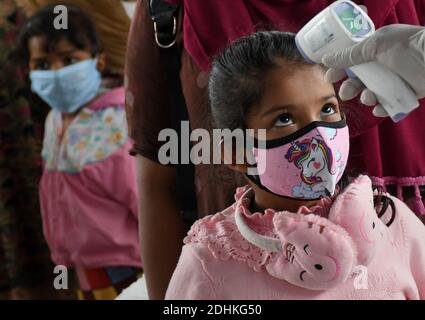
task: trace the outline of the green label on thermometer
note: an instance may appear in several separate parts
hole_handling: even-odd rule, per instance
[[[371,26],[369,24],[367,20],[364,16],[364,13],[351,5],[347,3],[342,3],[334,8],[335,12],[342,23],[349,32],[354,36],[362,36],[367,34],[371,30]]]

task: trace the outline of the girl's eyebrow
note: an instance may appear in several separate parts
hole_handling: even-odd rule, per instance
[[[328,95],[322,98],[321,100],[323,101],[328,100],[332,98],[336,98],[336,94],[333,93],[333,94]]]
[[[286,104],[288,105],[277,105],[272,107],[266,111],[262,113],[261,112],[261,116],[267,116],[276,112],[277,111],[283,111],[288,112],[295,107],[295,106],[291,104]]]
[[[39,57],[34,57],[30,58],[30,61],[35,62],[44,61],[48,59],[47,56],[43,56]]]
[[[68,49],[70,50],[66,50],[60,51],[57,53],[60,55],[66,55],[71,54],[77,51],[76,49]]]
[[[259,114],[262,116],[267,116],[276,112],[277,111],[291,112],[290,111],[290,110],[295,108],[298,106],[291,104],[288,104],[284,105],[279,105],[273,106],[269,109],[263,113]],[[326,101],[332,98],[336,98],[336,94],[334,93],[327,95],[319,99],[319,101]]]
[[[71,49],[67,50],[59,51],[58,54],[62,56],[70,54],[72,54],[77,51],[79,51],[76,49]],[[38,57],[31,58],[32,61],[39,61],[46,60],[48,58],[46,53],[45,55]]]

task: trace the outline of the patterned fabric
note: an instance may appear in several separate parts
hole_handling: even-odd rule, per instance
[[[252,147],[256,165],[258,181],[252,179],[259,187],[263,187],[270,192],[286,197],[302,199],[318,199],[329,194],[334,194],[338,182],[343,175],[349,154],[349,131],[344,118],[339,121],[318,126],[314,123],[283,138],[267,142],[263,140],[264,146]]]
[[[71,173],[79,172],[86,165],[106,159],[123,145],[127,140],[127,128],[125,114],[125,110],[121,107],[109,107],[109,108],[97,111],[86,108],[81,111],[73,121],[67,130],[61,144],[58,140],[58,136],[57,132],[61,127],[61,116],[60,112],[53,110],[49,113],[46,123],[42,155],[45,162],[45,169],[51,171],[61,171]]]
[[[80,284],[80,288],[77,292],[78,300],[113,300],[127,287],[143,275],[143,271],[137,268],[121,266],[113,267],[90,269],[76,269],[78,280]]]
[[[24,21],[23,16],[16,8],[13,0],[0,0],[0,7],[0,299],[58,298],[63,292],[55,291],[52,286],[53,269],[42,233],[39,208],[37,186],[41,171],[41,163],[39,155],[41,149],[42,123],[47,108],[35,108],[31,110],[27,100],[24,78],[21,71],[12,60],[11,55],[19,29]]]
[[[39,191],[44,235],[50,250],[51,258],[54,263],[70,267],[99,268],[119,265],[141,267],[140,246],[138,231],[138,200],[135,161],[129,156],[130,142],[127,136],[124,102],[124,88],[120,87],[108,91],[100,95],[74,117],[65,129],[62,125],[60,114],[51,111],[47,120],[43,154],[45,160],[43,173],[40,183]]]
[[[390,206],[380,219],[386,223],[395,210],[394,222],[388,227],[379,226],[362,213],[361,207],[373,205],[370,192],[370,184],[366,190],[361,180],[356,180],[343,190],[335,199],[329,211],[328,223],[321,223],[323,229],[313,224],[299,228],[297,221],[290,218],[291,213],[287,212],[280,213],[267,210],[263,214],[250,212],[247,203],[241,203],[244,208],[243,219],[250,229],[268,237],[273,230],[277,231],[280,239],[292,243],[274,257],[281,257],[280,261],[270,257],[267,249],[262,252],[254,250],[250,244],[242,240],[236,229],[235,206],[231,206],[222,212],[210,217],[203,218],[199,223],[194,224],[185,241],[180,258],[167,290],[165,300],[216,300],[229,300],[233,299],[246,300],[280,299],[284,300],[313,299],[325,300],[348,299],[425,299],[425,227],[403,202],[390,195],[395,207]],[[292,284],[283,277],[296,270],[293,280],[307,281],[312,274],[323,275],[330,271],[334,271],[337,263],[326,265],[316,250],[330,249],[321,237],[330,229],[330,220],[339,221],[341,227],[348,231],[358,251],[358,265],[344,282],[330,289],[324,290],[312,290],[300,287],[299,283]],[[307,235],[315,232],[318,241],[309,240]],[[365,253],[372,249],[376,250],[374,255],[360,255],[360,251]],[[351,217],[359,220],[355,222],[346,220],[350,213],[355,213]],[[299,235],[306,236],[305,240],[297,237],[298,230],[303,230]],[[300,220],[313,216],[295,215]],[[327,219],[316,216],[317,221]],[[288,272],[276,273],[285,268]],[[336,275],[343,270],[338,267]],[[335,258],[330,251],[329,258]],[[260,246],[266,242],[257,242]],[[382,232],[385,236],[380,240]],[[367,194],[369,199],[364,198]]]

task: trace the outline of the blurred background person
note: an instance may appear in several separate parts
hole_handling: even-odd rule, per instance
[[[21,32],[19,53],[28,68],[32,91],[52,108],[46,120],[42,153],[43,169],[39,191],[44,234],[50,249],[52,260],[58,265],[75,268],[80,288],[79,299],[112,299],[137,278],[137,269],[141,267],[137,217],[138,213],[134,163],[128,154],[129,145],[124,106],[124,91],[122,87],[112,89],[101,86],[101,74],[105,66],[105,58],[93,22],[85,13],[76,7],[66,6],[67,25],[64,29],[55,27],[54,21],[58,14],[54,12],[54,4],[37,11],[28,21]]]
[[[43,101],[27,90],[24,75],[12,54],[17,40],[17,36],[27,17],[32,15],[42,6],[50,2],[61,3],[61,1],[31,0],[5,0],[0,2],[0,92],[0,120],[1,124],[0,133],[0,232],[1,236],[0,249],[0,297],[4,299],[59,298],[67,299],[75,297],[73,289],[73,276],[71,271],[69,282],[70,290],[57,290],[53,288],[53,280],[56,276],[53,272],[54,265],[50,262],[48,249],[43,238],[40,217],[37,186],[41,173],[41,149],[43,130],[43,123],[49,108]],[[119,1],[100,0],[95,2],[75,0],[67,3],[78,2],[89,9],[96,17],[95,21],[102,31],[101,36],[105,43],[112,42],[107,48],[108,69],[104,73],[103,84],[112,87],[122,84],[122,73],[124,62],[125,47],[130,20],[126,13],[131,14],[131,4],[125,11]]]

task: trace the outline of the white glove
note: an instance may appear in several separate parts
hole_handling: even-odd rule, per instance
[[[325,76],[326,80],[332,83],[347,77],[344,70],[354,65],[372,61],[376,61],[383,65],[406,81],[416,94],[418,99],[425,98],[425,27],[397,24],[383,27],[377,30],[372,36],[361,42],[353,46],[334,53],[328,54],[323,57],[322,61],[325,66],[330,67]],[[376,104],[377,102],[376,96],[368,89],[363,84],[358,78],[350,78],[343,82],[340,88],[339,95],[342,100],[349,100],[357,96],[361,91],[360,101],[364,104],[370,106],[376,105],[374,109],[373,114],[380,117],[388,116],[387,112],[381,106]]]

